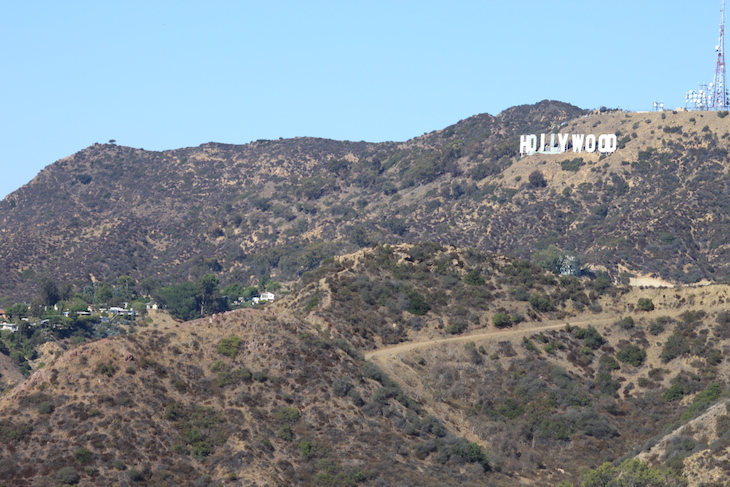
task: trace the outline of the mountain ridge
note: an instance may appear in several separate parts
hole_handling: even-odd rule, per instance
[[[563,103],[547,101],[508,109],[495,116],[483,113],[405,142],[341,142],[315,138],[261,140],[242,146],[214,143],[171,151],[151,152],[100,143],[45,168],[32,182],[0,201],[0,259],[7,264],[0,271],[0,294],[6,302],[34,291],[39,276],[76,281],[107,280],[120,276],[155,277],[169,283],[193,279],[213,269],[223,281],[256,285],[263,277],[292,282],[324,258],[374,244],[431,241],[505,252],[527,258],[553,245],[563,252],[579,254],[589,268],[606,270],[617,280],[622,279],[619,267],[678,283],[727,280],[727,227],[730,205],[727,196],[727,122],[714,113],[670,112],[641,114],[607,110],[590,113]],[[519,156],[519,134],[548,132],[618,133],[619,149],[611,155],[575,154]],[[528,176],[537,170],[543,178],[533,185]]]

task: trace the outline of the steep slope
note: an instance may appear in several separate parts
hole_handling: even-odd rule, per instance
[[[31,183],[8,196],[0,206],[0,258],[3,263],[0,296],[24,297],[35,284],[37,276],[47,275],[58,280],[106,280],[122,274],[144,277],[159,275],[168,281],[179,281],[219,267],[228,278],[241,280],[271,272],[291,278],[316,265],[323,256],[332,255],[343,245],[355,248],[376,236],[346,239],[352,232],[352,223],[363,222],[402,185],[400,179],[419,185],[458,171],[459,141],[438,137],[422,137],[403,143],[366,144],[307,138],[272,141],[264,140],[241,146],[218,144],[158,153],[112,145],[98,144],[45,168]],[[494,151],[493,147],[514,137],[523,125],[547,127],[547,119],[570,119],[583,111],[566,104],[545,101],[535,106],[505,111],[505,119],[484,115],[452,127],[462,140],[473,139],[474,158]],[[507,164],[506,154],[496,154],[496,163]],[[402,235],[397,219],[387,224]],[[524,122],[515,122],[513,112],[520,112]]]
[[[0,431],[3,453],[0,457],[0,480],[15,486],[70,484],[89,485],[127,485],[130,481],[148,485],[261,485],[482,485],[488,478],[500,484],[505,476],[492,472],[482,448],[448,432],[440,419],[429,415],[376,368],[349,356],[332,341],[304,322],[263,311],[248,310],[227,313],[162,331],[153,330],[97,341],[68,351],[0,399]]]
[[[368,351],[364,355],[401,384],[402,389],[458,434],[485,445],[493,468],[546,486],[577,480],[586,469],[641,454],[639,458],[687,477],[692,487],[726,478],[730,471],[726,460],[730,429],[725,402],[729,394],[730,313],[727,306],[730,290],[727,285],[667,289],[615,288],[603,280],[552,275],[523,261],[462,249],[425,245],[380,247],[337,258],[315,271],[296,293],[271,308],[301,314],[335,337],[344,337]],[[431,307],[422,315],[411,305],[416,293]],[[643,311],[636,305],[642,300],[651,300],[653,311]],[[705,417],[701,413],[719,401]]]
[[[58,280],[111,280],[122,274],[176,282],[216,271],[224,282],[257,283],[262,275],[292,281],[327,257],[378,242],[394,243],[431,241],[498,251],[526,258],[551,245],[581,254],[584,262],[619,278],[621,269],[678,282],[727,279],[730,208],[728,169],[728,120],[722,112],[632,113],[609,111],[590,113],[563,103],[543,101],[535,105],[514,107],[495,116],[482,114],[406,142],[373,144],[308,138],[255,142],[242,146],[217,144],[157,153],[111,145],[95,145],[44,169],[35,180],[0,202],[0,295],[8,302],[26,297],[43,274]],[[573,153],[519,157],[519,135],[534,133],[618,134],[618,151],[608,155]],[[537,170],[542,177],[529,178]]]
[[[616,288],[604,277],[557,276],[525,261],[471,249],[405,244],[367,249],[331,259],[305,277],[290,295],[262,309],[239,310],[162,328],[137,327],[133,333],[69,347],[0,398],[0,480],[19,486],[77,482],[81,485],[108,485],[138,482],[142,485],[406,485],[555,485],[563,481],[577,481],[586,469],[645,452],[644,459],[694,479],[692,486],[730,474],[725,460],[730,428],[723,406],[709,407],[728,396],[730,320],[728,285],[666,289]],[[651,300],[654,311],[641,311],[639,300]],[[708,407],[712,419],[700,419]]]

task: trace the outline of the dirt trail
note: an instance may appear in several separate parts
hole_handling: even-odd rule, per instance
[[[593,317],[583,315],[575,318],[542,322],[527,322],[506,330],[494,329],[469,334],[417,342],[409,342],[364,353],[366,360],[392,356],[417,349],[434,346],[445,343],[474,341],[491,338],[502,338],[529,334],[554,329],[562,328],[567,324],[574,326],[583,326],[592,325],[596,327],[614,323],[620,319],[619,314],[608,317],[601,315]],[[675,318],[684,312],[691,309],[701,309],[708,312],[727,310],[727,306],[688,306],[682,309],[662,309],[649,312],[631,314],[635,317],[654,318],[661,316],[667,316]]]
[[[590,320],[573,321],[569,320],[554,320],[547,322],[547,324],[536,322],[525,323],[518,327],[514,327],[506,330],[494,329],[489,331],[436,339],[422,342],[410,342],[376,350],[364,353],[366,360],[405,352],[421,348],[433,346],[444,343],[455,342],[463,342],[479,340],[486,338],[501,338],[516,335],[521,335],[554,329],[563,328],[567,322],[570,326],[593,325],[598,325],[616,322],[617,320],[616,316],[611,318],[601,318]]]

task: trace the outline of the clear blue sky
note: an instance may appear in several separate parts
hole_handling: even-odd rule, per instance
[[[401,141],[441,128],[478,113],[496,114],[509,107],[553,98],[586,108],[611,107],[647,111],[655,100],[665,101],[667,107],[684,106],[684,92],[713,79],[721,0],[651,2],[643,0],[580,1],[576,0],[392,1],[136,1],[4,1],[0,7],[0,40],[2,56],[0,122],[0,199],[32,179],[43,167],[97,142],[115,139],[121,145],[157,150],[194,146],[211,141],[240,144],[263,138],[314,136],[344,140]]]

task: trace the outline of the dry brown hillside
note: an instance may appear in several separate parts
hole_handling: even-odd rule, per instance
[[[243,146],[210,143],[199,147],[157,152],[99,143],[48,166],[30,183],[0,202],[0,260],[0,299],[10,304],[34,292],[41,277],[74,282],[112,281],[126,274],[139,280],[154,277],[168,284],[196,278],[213,270],[224,283],[257,284],[268,277],[292,282],[326,258],[375,244],[431,241],[500,252],[526,258],[551,246],[578,254],[586,265],[606,270],[615,278],[644,274],[677,283],[726,280],[730,206],[728,170],[728,119],[715,112],[639,113],[608,110],[590,113],[562,102],[547,101],[508,109],[497,115],[481,114],[405,142],[371,143],[305,138],[257,141]],[[569,152],[559,155],[519,156],[519,136],[542,133],[618,134],[618,151],[608,155]],[[537,170],[541,177],[529,178]]]
[[[137,327],[135,333],[73,346],[70,342],[32,376],[0,397],[1,480],[10,485],[222,485],[414,486],[431,485],[555,485],[564,481],[578,482],[586,469],[641,454],[657,468],[670,469],[694,482],[729,474],[724,457],[730,434],[722,408],[727,394],[730,312],[726,309],[730,288],[724,285],[662,289],[614,287],[609,279],[555,275],[528,262],[469,249],[425,244],[374,248],[333,259],[307,276],[290,296],[263,309],[238,310],[195,321],[150,328]],[[641,311],[641,300],[651,300],[653,311]],[[672,432],[679,440],[661,438]]]
[[[85,485],[283,485],[456,485],[482,485],[486,477],[498,480],[504,476],[490,471],[486,458],[478,456],[479,447],[450,434],[439,419],[428,415],[391,383],[367,368],[309,325],[294,318],[254,310],[225,313],[160,331],[154,329],[83,345],[68,351],[0,398],[0,436],[3,440],[0,477],[5,484],[16,486],[72,484]],[[429,438],[436,438],[441,446],[433,451],[419,446]],[[418,436],[402,431],[405,424],[421,428]]]

